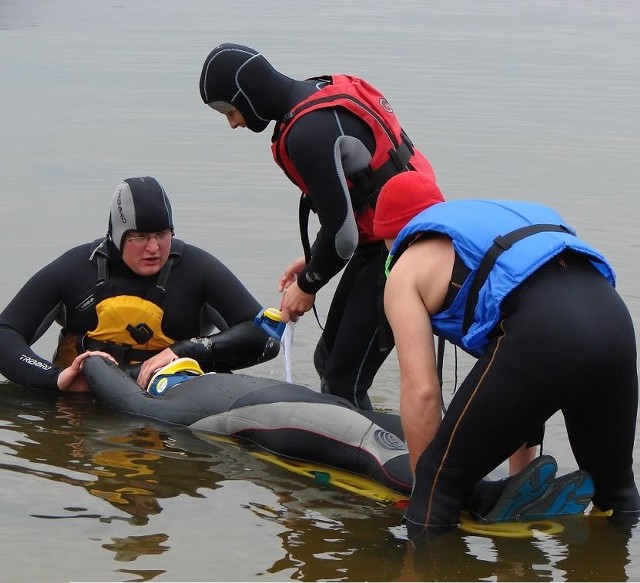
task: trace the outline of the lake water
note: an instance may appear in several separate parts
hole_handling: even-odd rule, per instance
[[[231,132],[223,119],[201,103],[197,85],[204,57],[219,42],[238,42],[258,48],[280,71],[299,78],[334,72],[365,76],[385,93],[412,139],[431,160],[447,197],[522,198],[551,204],[615,264],[619,290],[640,327],[639,265],[640,47],[640,3],[629,1],[398,0],[392,3],[326,0],[320,4],[282,0],[119,0],[115,2],[68,0],[0,0],[0,272],[0,306],[4,306],[32,273],[71,246],[104,235],[112,191],[122,178],[149,174],[158,178],[170,194],[178,236],[208,249],[229,265],[265,305],[278,305],[277,277],[300,252],[297,229],[297,192],[271,160],[269,133]],[[427,548],[412,548],[399,524],[401,511],[285,473],[236,446],[201,442],[186,431],[100,408],[81,397],[60,397],[4,384],[0,385],[0,488],[2,581],[263,581],[640,580],[640,528],[621,531],[602,518],[562,520],[563,532],[526,539],[479,536],[454,530]],[[309,315],[296,325],[292,369],[295,382],[318,387],[310,358],[320,329]],[[376,408],[398,411],[398,371],[394,356],[384,366],[371,393]],[[562,473],[576,469],[560,416],[548,424],[545,451],[557,457]],[[251,374],[283,378],[283,360],[250,369]],[[445,390],[449,398],[455,383],[455,354],[447,351]],[[54,330],[35,345],[44,356],[54,352]],[[332,286],[318,295],[319,317],[326,316]],[[471,364],[458,354],[459,379]],[[640,475],[640,453],[636,444],[636,476]]]

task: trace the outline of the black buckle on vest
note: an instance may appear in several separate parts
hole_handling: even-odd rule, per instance
[[[147,324],[143,323],[140,323],[135,326],[128,324],[126,327],[126,329],[137,344],[144,344],[148,342],[153,336],[153,332]]]
[[[370,165],[352,174],[348,178],[354,184],[350,191],[354,210],[361,210],[369,206],[375,206],[377,196],[371,200],[372,195],[376,190],[374,186],[374,172]]]
[[[375,207],[380,188],[392,177],[401,172],[408,170],[409,161],[414,154],[413,143],[402,129],[402,140],[397,148],[391,148],[388,152],[389,159],[374,171],[369,166],[348,176],[352,184],[350,191],[353,207],[356,212],[368,207]]]
[[[508,239],[504,236],[499,236],[494,239],[494,245],[500,248],[502,253],[503,252],[507,250],[510,249],[513,243]]]

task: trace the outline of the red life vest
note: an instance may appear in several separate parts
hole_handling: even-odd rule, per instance
[[[294,124],[301,116],[321,108],[334,107],[343,107],[363,120],[370,128],[374,136],[376,147],[369,166],[353,175],[346,176],[360,236],[360,243],[375,241],[372,229],[375,203],[379,189],[391,176],[408,169],[425,173],[435,181],[434,173],[430,163],[413,145],[402,129],[389,103],[377,89],[360,78],[343,75],[335,75],[328,78],[329,83],[300,103],[286,115],[276,128],[272,145],[272,152],[275,160],[292,182],[307,195],[308,189],[289,156],[285,145],[288,134]]]

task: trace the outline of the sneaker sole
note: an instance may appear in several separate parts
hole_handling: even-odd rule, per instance
[[[557,469],[557,463],[552,456],[544,455],[538,457],[519,473],[510,478],[493,509],[483,516],[482,520],[488,522],[496,522],[513,520],[527,507],[540,498],[553,482]]]
[[[541,497],[522,509],[516,519],[521,520],[535,520],[547,518],[553,516],[574,515],[583,513],[591,501],[594,493],[594,482],[588,473],[578,470],[554,480],[549,488]]]

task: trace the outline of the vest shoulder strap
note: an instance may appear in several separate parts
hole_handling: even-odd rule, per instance
[[[542,232],[560,232],[572,234],[565,226],[552,224],[533,224],[514,230],[507,234],[496,237],[493,243],[482,258],[473,281],[470,287],[465,308],[463,323],[463,334],[466,335],[472,323],[480,291],[489,275],[499,256],[519,241],[529,236]]]
[[[108,278],[108,265],[109,255],[107,247],[107,238],[96,239],[92,244],[91,249],[91,253],[89,257],[89,261],[95,261],[97,266],[97,271],[96,288],[98,288],[106,282]]]

